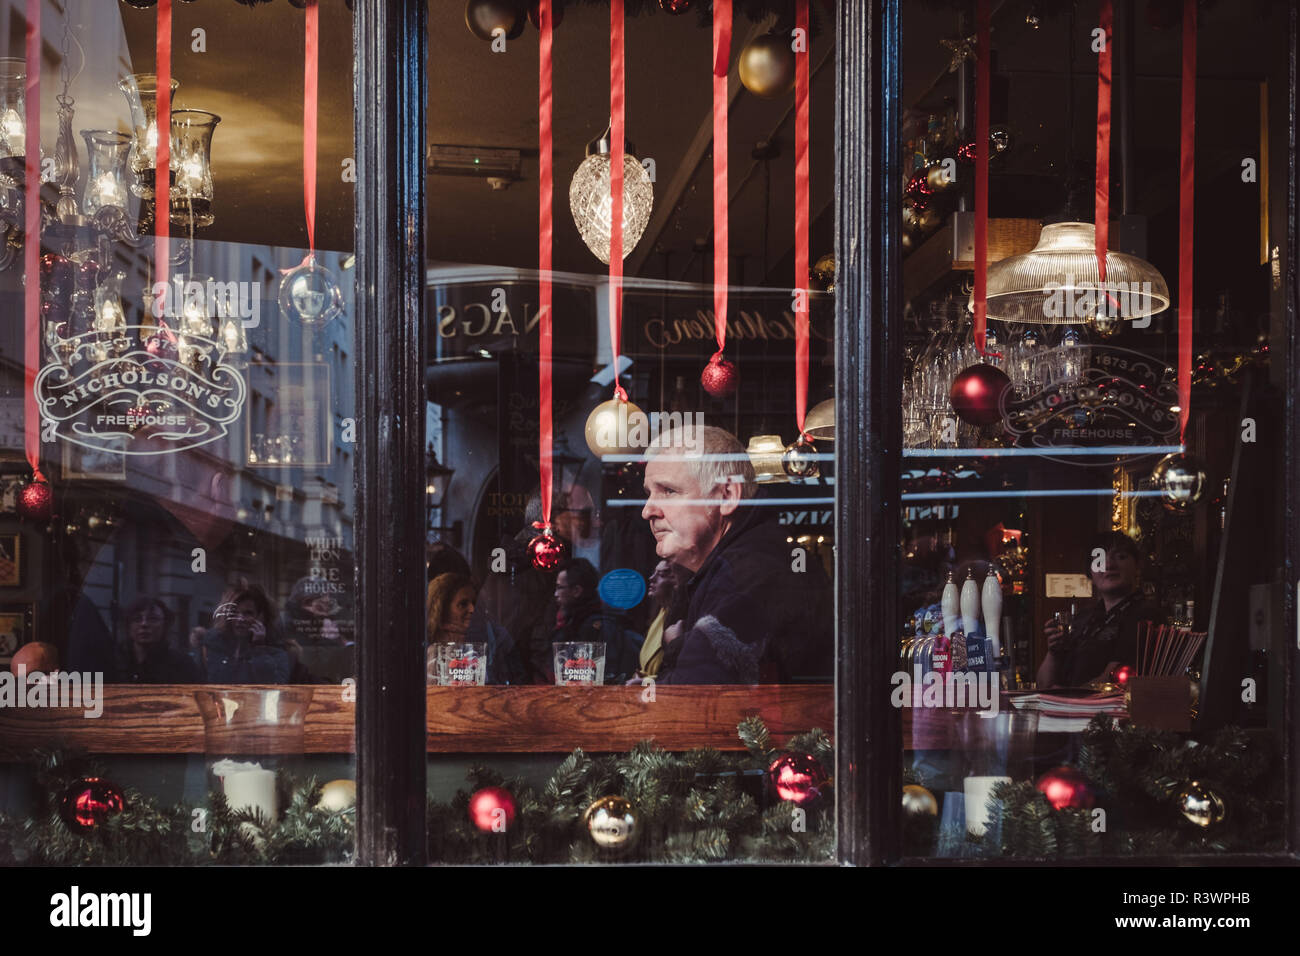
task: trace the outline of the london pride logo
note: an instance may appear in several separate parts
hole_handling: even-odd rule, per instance
[[[225,344],[197,334],[173,332],[165,326],[127,326],[114,329],[111,337],[95,330],[62,341],[59,361],[46,365],[36,377],[34,389],[48,440],[51,427],[54,436],[89,449],[132,455],[172,453],[204,445],[228,435],[228,426],[241,415],[247,390],[242,375],[228,363]]]

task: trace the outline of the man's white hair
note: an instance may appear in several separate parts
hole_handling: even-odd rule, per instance
[[[757,490],[755,472],[747,451],[730,432],[716,426],[692,425],[661,432],[645,451],[648,460],[667,454],[681,457],[692,475],[697,479],[701,491],[706,495],[719,486],[736,483],[740,485],[742,498],[752,498]]]

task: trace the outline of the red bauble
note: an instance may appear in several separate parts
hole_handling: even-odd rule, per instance
[[[679,15],[688,12],[691,8],[693,0],[659,0],[659,5],[662,10],[672,15]]]
[[[553,571],[569,557],[569,545],[565,540],[556,536],[550,528],[546,528],[529,542],[528,550],[533,567],[538,570],[548,572]]]
[[[17,502],[17,512],[21,518],[41,523],[47,522],[53,517],[53,495],[51,487],[47,482],[33,479],[24,485],[19,492]]]
[[[564,20],[564,0],[551,0],[552,24],[552,30],[558,28]],[[528,9],[528,18],[530,23],[539,30],[541,29],[540,16],[540,3],[536,0],[532,0]]]
[[[63,794],[60,805],[60,816],[73,832],[81,834],[88,833],[125,808],[125,801],[122,790],[115,784],[97,777],[86,777],[75,781]]]
[[[471,820],[478,829],[485,832],[505,832],[515,819],[516,807],[514,799],[508,791],[501,787],[492,786],[476,791],[470,798],[468,810]]]
[[[1129,666],[1125,665],[1117,668],[1114,673],[1114,682],[1122,686],[1127,684],[1132,675],[1132,670]]]
[[[1091,785],[1081,772],[1069,766],[1058,766],[1044,773],[1036,783],[1036,788],[1044,794],[1050,804],[1058,810],[1068,807],[1090,809],[1095,805],[1096,799]]]
[[[712,359],[701,374],[701,386],[712,396],[716,398],[724,398],[730,395],[735,391],[738,381],[738,372],[735,365],[727,359]]]
[[[782,800],[792,802],[797,805],[809,804],[819,798],[821,788],[825,786],[827,777],[820,763],[814,757],[804,754],[790,753],[782,756],[773,762],[768,771],[768,775],[778,795]]]
[[[979,426],[984,426],[999,421],[1002,417],[1000,402],[1005,390],[1010,387],[1010,379],[1000,368],[981,362],[966,369],[954,379],[950,393],[950,401],[957,415],[966,422]]]

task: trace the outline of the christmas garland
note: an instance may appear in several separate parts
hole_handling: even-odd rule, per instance
[[[577,749],[562,761],[541,789],[476,766],[467,775],[470,786],[447,803],[428,801],[429,860],[440,863],[581,862],[830,861],[834,851],[834,812],[831,781],[821,767],[833,765],[833,745],[821,729],[797,736],[778,752],[762,720],[748,717],[737,729],[746,753],[726,754],[707,748],[672,754],[644,740],[628,754],[593,756]],[[37,754],[35,780],[41,796],[33,816],[20,820],[0,814],[0,865],[231,865],[236,864],[303,865],[353,862],[355,809],[331,809],[316,779],[298,781],[284,774],[277,785],[289,799],[278,821],[269,821],[253,810],[230,808],[221,794],[213,791],[205,807],[177,804],[167,807],[133,789],[120,790],[108,783],[96,762],[49,751]],[[592,815],[598,806],[605,815],[600,821]]]

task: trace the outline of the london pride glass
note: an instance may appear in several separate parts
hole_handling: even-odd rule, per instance
[[[604,684],[605,658],[606,646],[604,642],[562,642],[553,644],[556,686],[599,685]]]
[[[487,653],[485,643],[442,643],[429,646],[427,658],[427,682],[439,686],[483,686],[486,682]]]

